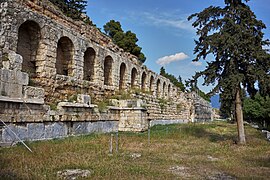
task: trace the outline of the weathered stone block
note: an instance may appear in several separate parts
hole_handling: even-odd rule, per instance
[[[16,77],[15,83],[22,85],[28,85],[29,81],[29,75],[27,73],[19,71],[15,71],[15,79]]]
[[[43,123],[30,123],[27,125],[28,131],[28,138],[31,140],[39,140],[44,139],[45,133],[45,127]]]
[[[68,130],[66,125],[64,123],[60,122],[57,122],[53,123],[45,125],[45,137],[46,139],[51,138],[55,138],[68,136],[67,135]]]
[[[29,99],[44,100],[45,93],[43,88],[34,87],[30,86],[23,86],[23,94],[25,99]]]
[[[6,63],[5,65],[6,67],[4,68],[8,69],[21,71],[22,67],[22,64],[23,60],[22,56],[13,51],[10,51],[8,55],[9,63]]]
[[[119,107],[120,105],[119,100],[115,99],[110,99],[110,103],[114,106]]]
[[[0,82],[0,95],[3,96],[9,96],[9,85],[11,84],[4,82]]]
[[[77,98],[77,102],[80,103],[86,104],[90,105],[91,103],[91,99],[89,95],[82,94],[78,94]]]
[[[8,96],[12,98],[22,98],[22,85],[16,84],[9,84],[9,87]]]
[[[1,96],[6,96],[12,98],[21,98],[22,96],[22,85],[9,83],[4,82],[0,82],[0,92]]]
[[[73,134],[77,135],[80,134],[85,134],[89,133],[87,130],[87,129],[89,122],[74,122],[73,124],[73,128],[72,130]]]
[[[141,99],[134,99],[134,100],[132,99],[130,100],[120,100],[119,102],[119,106],[122,107],[131,107],[129,108],[134,107],[142,107],[144,103],[143,102]]]
[[[105,133],[118,131],[118,122],[114,121],[106,121],[103,123],[102,132],[106,132]]]
[[[27,127],[25,126],[17,126],[13,124],[9,124],[8,127],[10,128],[6,128],[6,126],[3,130],[3,132],[2,136],[3,142],[16,142],[20,140],[14,135],[14,133],[22,140],[28,140],[28,138]]]
[[[87,127],[87,130],[89,133],[100,132],[101,128],[100,127],[100,123],[96,122],[91,122],[93,123],[89,123]]]
[[[96,121],[98,122],[94,122],[88,123],[87,129],[88,133],[101,132],[114,132],[118,130],[118,122],[116,121]]]
[[[1,79],[1,81],[6,82],[11,82],[11,74],[12,76],[11,70],[5,69],[0,69]]]

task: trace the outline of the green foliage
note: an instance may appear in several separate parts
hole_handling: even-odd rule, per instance
[[[161,67],[160,71],[160,75],[161,75],[165,77],[171,81],[175,86],[181,89],[181,91],[185,92],[183,91],[185,91],[185,86],[182,82],[182,80],[179,74],[178,80],[174,75],[166,73],[166,71],[164,67]]]
[[[176,105],[177,112],[181,112],[182,111],[185,109],[185,105],[181,103],[180,103]]]
[[[68,97],[68,102],[76,102],[77,100],[78,95],[76,94],[70,94]]]
[[[210,102],[210,96],[199,89],[197,91],[199,96],[203,98],[205,100],[209,102]]]
[[[111,37],[113,37],[118,33],[117,37],[118,36],[123,35],[121,34],[125,32],[122,29],[120,22],[113,20],[111,20],[103,26],[105,33]]]
[[[51,110],[52,110],[56,111],[57,109],[57,104],[55,103],[50,103],[49,105]]]
[[[108,109],[108,103],[106,101],[102,101],[98,103],[98,108],[99,112],[106,112]]]
[[[229,92],[224,92],[220,94],[220,100],[221,104],[220,109],[221,115],[226,118],[231,118],[232,121],[235,121],[234,115],[235,115],[235,99],[234,95]],[[242,99],[243,100],[246,94],[246,92],[243,88],[241,95]],[[227,88],[223,90],[230,90],[230,88]]]
[[[160,101],[158,102],[161,110],[161,112],[162,114],[164,110],[166,105],[167,105],[168,101],[166,99],[162,98],[158,100]]]
[[[251,122],[259,123],[260,126],[270,128],[270,96],[262,97],[258,92],[253,99],[249,97],[247,98],[245,98],[243,105],[243,111],[245,120],[247,120]]]
[[[9,58],[7,53],[5,53],[3,54],[1,59],[3,60],[1,61],[9,61]]]
[[[210,102],[210,94],[205,93],[199,89],[196,85],[195,83],[194,85],[194,80],[190,80],[190,79],[186,81],[186,85],[185,83],[187,89],[192,92],[192,91],[195,92],[201,97],[205,100]]]
[[[73,18],[71,19],[80,20],[84,20],[81,16],[82,12],[83,14],[87,5],[87,1],[85,0],[50,0],[50,2],[51,2],[55,5],[67,16]],[[86,23],[88,23],[90,22],[89,18],[86,18]]]
[[[115,95],[114,95],[108,98],[112,99],[123,100],[132,99],[131,94],[130,92],[122,91],[118,91],[120,92],[116,92]]]
[[[161,67],[160,71],[160,75],[165,76],[166,76],[166,72],[164,67]]]
[[[140,51],[143,49],[136,44],[138,40],[135,33],[134,33],[130,31],[124,32],[119,21],[111,20],[108,22],[103,26],[104,28],[105,33],[112,38],[113,42],[125,51],[130,53],[138,57],[138,60],[142,63],[144,63],[146,59],[145,55]]]
[[[262,30],[266,28],[265,24],[261,21],[256,19],[255,15],[248,6],[240,0],[225,0],[225,8],[211,6],[203,10],[202,12],[191,15],[188,19],[195,19],[193,25],[197,30],[198,40],[195,40],[194,54],[196,54],[194,61],[198,61],[201,59],[205,59],[210,54],[214,55],[215,60],[211,62],[208,62],[208,65],[204,71],[195,74],[193,83],[196,84],[199,77],[204,77],[204,85],[208,85],[211,84],[215,86],[211,93],[220,92],[223,103],[225,102],[227,110],[230,111],[228,104],[235,103],[236,92],[240,90],[243,86],[251,96],[254,96],[258,90],[255,87],[255,83],[258,82],[260,92],[263,94],[269,94],[270,90],[270,79],[269,75],[270,61],[269,62],[270,56],[263,47],[265,45],[269,45],[269,40],[263,40],[263,34]]]

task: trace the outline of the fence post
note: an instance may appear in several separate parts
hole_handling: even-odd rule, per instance
[[[118,152],[119,146],[118,148],[119,144],[119,137],[118,139],[119,134],[117,130],[116,135],[116,153],[118,153]]]
[[[113,136],[115,135],[111,134],[110,143],[109,153],[112,154],[113,152]]]
[[[150,126],[148,129],[148,145],[150,145]]]

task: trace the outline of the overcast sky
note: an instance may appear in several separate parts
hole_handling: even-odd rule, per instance
[[[136,34],[138,39],[139,39],[138,44],[143,48],[142,51],[147,58],[145,65],[150,69],[158,73],[161,67],[164,66],[167,72],[173,74],[177,77],[180,75],[184,81],[185,80],[192,77],[196,71],[200,71],[204,69],[206,63],[203,61],[193,63],[192,60],[194,58],[193,51],[195,45],[194,40],[196,37],[195,31],[191,25],[191,22],[187,21],[187,17],[192,14],[203,10],[211,5],[224,7],[224,0],[88,0],[87,14],[91,19],[99,28],[103,29],[103,25],[112,19],[120,22],[124,31],[130,30]],[[258,19],[262,20],[266,24],[267,28],[265,31],[265,38],[270,39],[270,0],[251,0],[248,4],[255,13]],[[206,92],[212,88],[210,87],[202,87],[200,88]]]

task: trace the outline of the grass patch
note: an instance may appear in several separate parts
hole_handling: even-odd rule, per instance
[[[56,175],[57,171],[73,168],[76,169],[90,169],[94,171],[90,179],[184,179],[205,179],[231,177],[242,179],[265,179],[269,178],[270,170],[270,143],[266,141],[259,131],[246,126],[247,142],[247,146],[239,146],[234,143],[236,135],[236,125],[230,124],[223,122],[216,122],[207,124],[182,124],[178,125],[154,126],[151,130],[151,143],[148,145],[148,132],[139,133],[119,132],[119,152],[109,156],[109,146],[110,134],[93,134],[85,136],[72,137],[61,139],[28,143],[34,153],[30,153],[21,145],[10,148],[4,148],[0,149],[0,179],[56,179]],[[136,159],[130,156],[135,153],[142,155]]]

